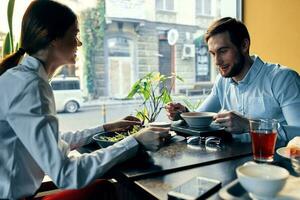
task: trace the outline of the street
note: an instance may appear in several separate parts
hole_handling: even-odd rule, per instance
[[[64,132],[69,131],[81,130],[86,128],[93,127],[98,125],[103,124],[104,121],[108,122],[117,120],[128,115],[135,115],[135,110],[139,106],[135,104],[121,104],[113,105],[106,105],[104,110],[103,106],[95,106],[83,107],[76,113],[58,113],[57,115],[59,119],[60,131]],[[164,121],[168,120],[163,109],[160,115],[156,121]]]

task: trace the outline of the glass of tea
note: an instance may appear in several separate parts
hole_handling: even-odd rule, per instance
[[[252,141],[252,148],[254,159],[255,161],[260,162],[272,162],[273,160],[276,141],[277,137],[278,121],[273,119],[251,119],[249,120],[250,124],[250,133]]]

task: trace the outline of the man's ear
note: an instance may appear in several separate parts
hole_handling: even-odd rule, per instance
[[[51,41],[49,46],[52,47],[56,47],[58,45],[59,41],[58,39],[54,39]]]
[[[243,53],[248,53],[249,52],[250,44],[250,40],[248,39],[244,39],[241,45],[241,49]]]

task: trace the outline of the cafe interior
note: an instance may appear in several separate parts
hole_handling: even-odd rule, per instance
[[[300,199],[300,156],[292,158],[285,148],[287,143],[279,140],[275,141],[270,160],[261,160],[260,154],[254,154],[253,143],[236,141],[222,129],[197,127],[189,129],[184,129],[173,124],[171,128],[173,136],[168,143],[157,152],[146,152],[133,158],[129,162],[125,162],[112,168],[103,177],[115,185],[118,199],[128,199],[132,200],[145,199],[264,199]],[[266,60],[285,65],[300,73],[300,66],[299,61],[300,53],[299,49],[300,43],[300,0],[285,0],[242,0],[242,19],[251,34],[251,47],[250,52],[254,52]],[[41,187],[33,199],[41,199],[45,196],[60,191],[47,175]],[[73,152],[73,157],[81,153],[91,152],[98,148],[96,143],[79,149]],[[300,127],[289,127],[289,134],[294,136],[300,133]],[[254,123],[265,123],[274,128],[273,122],[252,122]],[[221,138],[215,135],[222,134]]]

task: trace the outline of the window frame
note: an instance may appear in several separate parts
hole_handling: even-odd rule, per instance
[[[212,0],[195,0],[195,10],[196,16],[213,16],[212,11]],[[207,5],[206,5],[209,1],[210,3],[210,10],[209,10],[210,12],[208,13],[204,11],[207,9],[205,9]],[[201,6],[201,10],[199,12],[198,6],[200,1],[201,3],[200,2]]]
[[[175,1],[173,0],[156,0],[155,3],[155,7],[156,11],[160,11],[171,12],[175,12]],[[172,11],[171,9],[167,9],[168,5],[167,7],[167,3],[168,1],[172,1],[173,7]],[[162,8],[158,8],[158,1],[161,1],[162,3]]]

